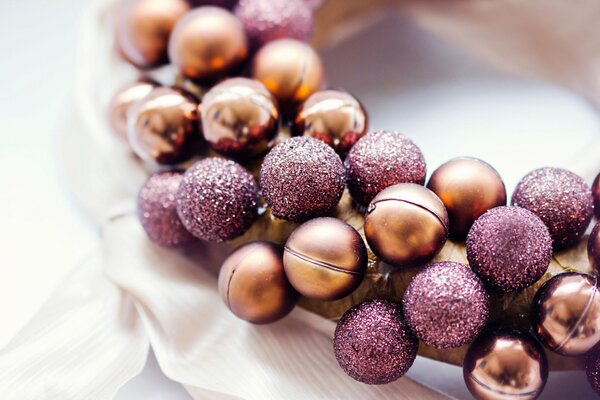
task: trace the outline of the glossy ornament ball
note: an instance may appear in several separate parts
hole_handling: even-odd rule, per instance
[[[358,203],[365,206],[369,204],[374,197],[385,188],[400,183],[409,183],[424,184],[426,175],[426,166],[424,157],[421,151],[409,138],[398,132],[392,131],[376,131],[368,134],[357,142],[352,148],[345,161],[348,178],[348,189],[353,199]]]
[[[596,275],[600,272],[600,223],[597,223],[592,230],[588,239],[588,244],[587,248],[588,256],[590,263]]]
[[[149,94],[131,106],[128,113],[128,126],[127,130],[129,143],[133,151],[143,160],[155,162],[159,164],[176,164],[187,160],[192,154],[194,143],[200,139],[199,130],[199,121],[198,104],[195,98],[178,89],[163,87],[153,88]]]
[[[130,107],[137,101],[148,95],[158,84],[150,80],[138,80],[122,87],[114,94],[109,103],[108,110],[109,123],[114,133],[121,139],[127,142],[127,114]]]
[[[587,356],[585,363],[585,368],[587,379],[590,385],[595,392],[600,396],[600,350],[596,350]]]
[[[324,90],[312,94],[303,104],[295,119],[295,130],[297,135],[310,136],[321,140],[334,148],[343,158],[357,141],[366,134],[368,127],[367,113],[357,99],[348,93],[335,90]]]
[[[361,283],[365,275],[368,260],[366,247],[359,233],[351,226],[336,218],[324,217],[313,219],[303,224],[294,230],[285,245],[284,258],[284,265],[286,274],[293,287],[305,297],[325,301],[335,300],[346,296],[353,292]]]
[[[543,349],[536,340],[528,334],[514,330],[502,329],[484,333],[475,340],[468,350],[463,365],[463,374],[466,385],[471,394],[478,400],[496,400],[514,398],[529,400],[536,399],[543,391],[548,375],[548,362]]]
[[[413,363],[418,349],[418,340],[404,322],[400,305],[384,300],[371,300],[359,304],[351,308],[342,316],[336,328],[334,338],[334,352],[337,360],[342,368],[349,376],[358,381],[369,384],[384,384],[392,382],[403,376]]]
[[[137,203],[138,217],[148,237],[154,242],[162,246],[169,247],[178,247],[188,245],[196,241],[196,238],[185,229],[177,213],[175,196],[183,176],[182,172],[172,171],[154,173],[145,183],[141,188],[138,194]]]
[[[208,241],[219,242],[233,239],[241,235],[248,230],[257,217],[258,201],[258,187],[252,175],[240,165],[232,161],[219,158],[207,158],[194,164],[185,174],[177,193],[177,210],[183,224],[194,236]]]
[[[489,315],[489,295],[478,277],[468,266],[454,262],[442,262],[431,264],[414,276],[404,294],[402,303],[406,322],[417,337],[429,345],[436,348],[451,348],[458,347],[471,342],[481,331],[487,322]]]
[[[598,291],[598,281],[596,276],[571,272],[556,275],[542,285],[534,297],[531,314],[534,331],[542,343],[552,351],[567,356],[578,356],[588,353],[600,342],[600,295]]]
[[[512,204],[533,211],[547,225],[553,240],[553,245],[555,250],[563,249],[573,245],[581,239],[589,225],[593,212],[593,199],[591,190],[582,178],[574,173],[560,168],[540,168],[531,172],[521,179],[512,195]]]
[[[205,139],[214,150],[222,154],[234,157],[246,157],[263,153],[268,149],[270,143],[277,131],[279,114],[276,101],[265,87],[260,82],[245,78],[230,78],[216,85],[205,94],[201,107],[203,134]]]
[[[257,241],[245,244],[233,251],[224,262],[220,270],[218,281],[219,292],[222,299],[229,309],[238,317],[249,322],[257,324],[264,324],[276,321],[287,315],[294,307],[298,299],[298,294],[290,284],[285,276],[282,258],[283,249],[275,244],[263,241]]]
[[[421,185],[410,183],[402,183],[387,187],[376,196],[369,205],[365,216],[364,231],[366,239],[372,251],[380,258],[388,264],[399,267],[406,267],[420,265],[427,263],[440,251],[446,241],[448,233],[448,215],[443,204],[435,194]]]
[[[289,38],[307,42],[310,38],[313,28],[313,19],[311,10],[303,0],[240,0],[238,5],[235,10],[235,14],[243,24],[249,39],[253,47],[257,48],[267,43],[278,39]]]
[[[282,103],[301,102],[305,100],[312,94],[321,89],[324,82],[324,69],[320,57],[310,45],[294,39],[279,39],[264,45],[257,53],[253,61],[252,72],[252,77],[262,82],[273,95]]]
[[[465,240],[470,228],[476,219],[489,209],[500,206],[505,206],[507,198],[504,184],[500,176],[495,169],[483,161],[475,158],[462,157],[450,160],[436,169],[431,176],[427,185],[443,202],[449,214],[449,227],[450,237],[459,240]]]
[[[600,219],[600,173],[599,173],[594,180],[592,186],[592,191],[594,210],[595,215],[597,219]]]
[[[500,291],[509,292],[520,290],[532,285],[542,277],[546,271],[552,256],[552,242],[548,230],[542,221],[533,213],[520,207],[497,207],[488,211],[475,221],[468,235],[466,243],[467,258],[472,269],[485,283]]]
[[[170,35],[176,23],[184,14],[190,10],[190,4],[184,0],[129,0],[122,5],[117,23],[116,38],[119,50],[126,60],[140,68],[152,68],[168,62],[167,49]]]
[[[260,183],[263,196],[274,216],[295,222],[302,222],[314,217],[322,216],[333,211],[337,205],[343,193],[345,182],[345,171],[341,160],[331,147],[316,139],[305,137],[294,137],[274,147],[264,159],[260,173]]]
[[[172,63],[184,77],[197,81],[206,82],[217,80],[238,68],[248,55],[248,45],[243,26],[235,16],[225,9],[211,6],[203,6],[195,9],[187,14],[178,22],[173,31],[169,44],[169,56]]]

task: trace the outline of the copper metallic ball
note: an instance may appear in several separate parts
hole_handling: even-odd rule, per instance
[[[285,245],[284,258],[284,265],[286,274],[293,287],[305,297],[326,301],[339,299],[348,295],[356,289],[363,280],[367,266],[367,254],[366,247],[359,233],[352,227],[339,219],[327,217],[311,219],[294,230]]]
[[[172,63],[181,73],[185,77],[198,81],[213,81],[224,76],[239,67],[248,55],[248,45],[243,26],[235,16],[225,9],[211,6],[203,6],[195,9],[188,13],[178,22],[173,31],[169,44],[169,57]]]
[[[282,257],[283,249],[278,245],[264,241],[257,241],[245,244],[233,251],[224,262],[220,270],[218,281],[219,292],[222,299],[229,309],[238,317],[249,322],[257,324],[264,324],[276,321],[287,315],[294,307],[298,299],[298,294],[290,284],[285,276]]]
[[[597,219],[600,219],[600,173],[599,173],[594,180],[592,186],[592,192],[594,208],[594,212]]]
[[[463,365],[463,374],[466,385],[471,394],[478,400],[502,400],[510,398],[516,398],[525,400],[536,399],[542,392],[548,377],[548,362],[543,349],[535,339],[528,334],[519,331],[504,329],[484,332],[470,346],[465,357]]]
[[[534,331],[542,343],[552,351],[567,356],[578,356],[586,354],[600,342],[600,295],[598,291],[598,281],[596,276],[572,272],[567,272],[555,276],[543,284],[534,297],[531,314]]]
[[[593,228],[588,239],[588,244],[587,248],[589,261],[593,268],[596,275],[598,275],[600,268],[600,221]]]
[[[201,108],[203,132],[205,139],[214,150],[222,154],[234,157],[245,157],[259,154],[268,150],[270,143],[277,131],[279,114],[276,101],[265,87],[260,82],[245,78],[231,78],[216,85],[206,93],[203,99]]]
[[[114,94],[109,103],[108,110],[109,123],[114,133],[120,138],[125,141],[127,141],[127,114],[129,109],[134,103],[147,95],[158,85],[156,82],[149,80],[140,80],[128,84],[122,87]]]
[[[293,39],[280,39],[267,44],[260,49],[255,56],[252,69],[252,77],[262,82],[280,102],[301,102],[305,100],[312,94],[321,89],[323,85],[325,72],[319,55],[309,44]]]
[[[436,169],[430,177],[427,187],[435,193],[445,205],[449,216],[449,233],[452,238],[458,240],[465,240],[470,228],[476,219],[489,209],[499,206],[505,206],[507,201],[505,186],[500,176],[495,169],[483,161],[475,158],[463,157],[450,160]]]
[[[190,10],[190,4],[184,0],[132,0],[124,3],[117,24],[116,36],[117,44],[121,54],[131,63],[140,68],[152,68],[168,62],[167,49],[170,35],[176,23],[184,14]]]
[[[159,164],[176,164],[186,160],[192,155],[194,144],[200,137],[199,132],[199,119],[198,104],[196,99],[182,90],[165,87],[158,87],[151,90],[149,94],[131,106],[128,113],[128,140],[133,151],[141,158],[148,161],[153,161]]]
[[[370,203],[365,216],[364,229],[366,239],[372,251],[385,262],[393,266],[404,267],[420,265],[427,263],[440,251],[446,241],[448,234],[448,214],[441,200],[432,192],[423,186],[411,183],[403,183],[390,186],[379,193]]]
[[[312,94],[303,104],[295,119],[295,130],[298,135],[311,136],[321,140],[334,148],[338,154],[345,156],[353,145],[366,134],[368,127],[368,121],[366,111],[356,98],[345,92],[334,90],[324,90]]]

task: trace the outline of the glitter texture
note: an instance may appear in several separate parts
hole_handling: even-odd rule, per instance
[[[426,166],[424,157],[421,151],[409,138],[398,132],[390,131],[376,131],[368,134],[362,138],[352,147],[345,161],[348,179],[348,187],[351,195],[356,202],[367,206],[377,193],[389,186],[400,183],[409,183],[424,184],[426,175]]]
[[[168,247],[176,247],[188,245],[196,240],[183,226],[177,213],[175,196],[178,188],[183,177],[182,173],[174,171],[154,173],[140,189],[137,200],[138,212],[138,217],[145,231],[150,239],[160,245]]]
[[[302,222],[311,218],[324,215],[332,211],[338,203],[342,195],[345,182],[345,171],[341,160],[331,147],[319,140],[309,137],[294,137],[274,147],[265,157],[260,173],[260,182],[263,195],[274,216],[296,222]]]
[[[257,48],[271,41],[284,38],[291,38],[307,42],[310,38],[313,28],[313,19],[310,7],[302,0],[240,0],[238,5],[235,10],[235,14],[243,24],[252,45]]]
[[[258,197],[258,187],[252,175],[240,165],[232,161],[219,158],[208,158],[196,163],[185,173],[177,194],[177,210],[183,224],[193,235],[205,240],[218,242],[232,239],[244,233],[252,224],[257,217]]]
[[[600,396],[600,350],[597,350],[586,357],[585,369],[587,378],[590,385],[595,392]]]
[[[336,327],[334,339],[334,352],[339,364],[348,375],[361,382],[369,384],[384,384],[394,381],[403,376],[413,363],[418,349],[418,340],[403,321],[401,308],[399,304],[383,300],[370,300],[355,306],[344,314]]]
[[[521,179],[513,193],[512,204],[529,210],[536,214],[547,226],[552,237],[554,249],[558,250],[566,248],[578,242],[584,234],[590,222],[593,212],[593,200],[591,190],[582,178],[568,170],[547,167],[534,170]]]
[[[504,292],[509,292],[523,289],[531,285],[544,275],[546,271],[552,256],[552,241],[548,230],[540,218],[528,210],[518,207],[502,207],[492,208],[475,221],[467,237],[467,258],[472,269],[484,282]]]
[[[437,348],[453,348],[469,343],[480,333],[487,321],[489,314],[489,297],[482,283],[475,273],[465,265],[454,262],[442,262],[429,265],[412,279],[403,297],[403,308],[406,322],[419,339],[431,346]]]

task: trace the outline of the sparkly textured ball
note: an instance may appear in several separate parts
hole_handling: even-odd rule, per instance
[[[403,298],[403,308],[406,322],[417,337],[429,345],[436,348],[453,348],[469,343],[480,333],[487,321],[489,314],[489,296],[479,278],[468,266],[454,262],[442,262],[431,264],[414,276],[407,288]]]
[[[254,47],[259,47],[273,40],[285,38],[291,38],[303,41],[309,41],[313,27],[313,19],[311,10],[303,0],[240,0],[238,5],[235,10],[235,14],[243,24],[249,39]]]
[[[403,321],[401,305],[384,300],[371,300],[359,304],[348,310],[339,321],[335,331],[334,342],[334,351],[338,362],[344,371],[351,377],[358,381],[369,384],[385,384],[396,380],[403,376],[413,363],[418,349],[418,340]]]
[[[175,196],[184,175],[180,172],[172,171],[155,173],[151,176],[140,189],[137,200],[138,217],[146,233],[150,239],[160,245],[168,247],[176,247],[188,245],[197,239],[185,229],[177,213]]]
[[[426,166],[424,157],[421,151],[409,138],[398,132],[390,131],[378,131],[369,133],[358,141],[352,148],[345,161],[348,181],[348,188],[353,199],[358,203],[365,206],[381,191],[389,186],[400,183],[411,183],[424,184],[426,175]]]
[[[122,87],[114,94],[109,103],[108,110],[109,122],[114,133],[116,133],[118,137],[127,142],[127,114],[130,107],[137,101],[149,94],[158,84],[150,80],[143,80],[143,79],[128,84]]]
[[[260,182],[262,193],[274,216],[296,222],[301,222],[314,217],[321,216],[333,211],[337,205],[342,195],[345,182],[345,171],[341,160],[332,148],[321,141],[310,137],[294,137],[274,147],[264,159],[260,173]]]
[[[600,350],[596,350],[598,351],[593,352],[586,357],[585,369],[588,382],[594,391],[600,396]]]
[[[532,211],[547,225],[553,240],[554,249],[558,250],[566,248],[578,242],[584,234],[590,222],[593,212],[593,199],[591,190],[582,178],[574,173],[564,169],[547,167],[534,170],[522,178],[515,190],[512,197],[512,204]]]
[[[588,244],[587,248],[588,256],[590,263],[593,268],[596,275],[600,272],[600,221],[593,228],[588,239]]]
[[[240,165],[232,161],[219,158],[208,158],[194,164],[185,174],[177,193],[177,210],[183,224],[194,236],[205,240],[218,242],[232,239],[242,234],[250,227],[257,217],[258,199],[258,187],[252,175]]]
[[[506,292],[517,291],[532,285],[544,275],[552,257],[552,241],[548,230],[540,218],[528,210],[518,207],[498,207],[488,211],[475,221],[468,235],[466,245],[468,261],[472,269],[486,283],[499,290]]]
[[[600,173],[599,173],[594,180],[592,186],[592,192],[594,208],[594,212],[597,219],[600,219]]]

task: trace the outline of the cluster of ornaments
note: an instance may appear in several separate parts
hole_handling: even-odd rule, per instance
[[[244,234],[262,213],[298,224],[283,246],[266,241],[248,242],[232,252],[221,267],[218,285],[223,302],[237,317],[256,324],[273,323],[290,313],[300,297],[329,302],[350,295],[362,282],[368,268],[368,248],[392,269],[421,268],[409,284],[400,303],[375,298],[355,305],[342,316],[335,331],[334,354],[343,370],[354,379],[369,384],[385,384],[400,378],[414,363],[420,340],[433,348],[446,349],[470,344],[463,366],[466,385],[477,399],[494,399],[509,395],[531,400],[541,393],[549,372],[544,348],[564,356],[586,356],[589,381],[600,395],[600,355],[595,352],[600,339],[600,301],[596,276],[572,272],[556,275],[541,286],[532,305],[531,333],[489,326],[490,294],[517,292],[534,284],[545,274],[554,252],[578,244],[588,227],[595,209],[600,214],[600,182],[597,178],[592,189],[576,174],[560,168],[540,168],[524,176],[517,186],[508,207],[504,182],[492,166],[476,158],[454,158],[435,170],[426,185],[426,158],[411,139],[395,131],[368,132],[367,114],[358,100],[342,90],[324,90],[324,70],[319,56],[307,43],[312,27],[311,2],[283,0],[200,1],[168,0],[133,0],[125,3],[116,28],[117,47],[124,58],[142,71],[170,63],[184,84],[167,87],[145,77],[116,92],[109,107],[112,128],[141,160],[159,167],[138,192],[139,219],[149,238],[161,246],[184,247],[199,241],[227,242]],[[346,188],[359,211],[364,213],[364,237],[347,222],[331,217]],[[449,239],[466,242],[468,265],[448,261],[430,263]],[[588,250],[593,267],[600,266],[600,224],[590,234]],[[257,178],[246,167],[262,159]],[[282,125],[290,126],[291,138],[279,136]],[[207,146],[217,156],[206,156]]]

